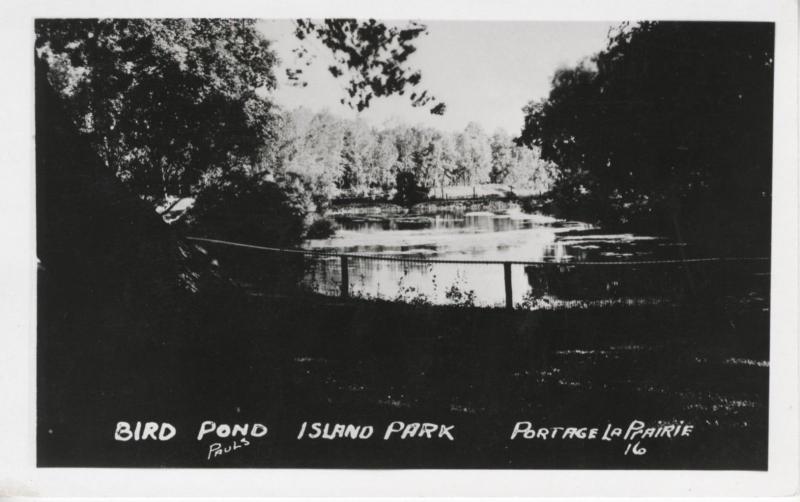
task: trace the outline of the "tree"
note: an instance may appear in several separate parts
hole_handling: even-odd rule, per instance
[[[739,254],[769,250],[774,25],[766,23],[697,23],[647,22],[622,26],[610,36],[607,48],[585,63],[556,72],[548,98],[525,107],[525,124],[519,139],[522,144],[541,147],[542,157],[559,165],[560,172],[551,196],[554,206],[570,217],[586,218],[610,226],[622,226],[671,235],[717,252]]]
[[[546,161],[541,158],[539,147],[530,148],[517,146],[513,146],[511,150],[511,168],[508,175],[505,179],[505,183],[515,187],[531,189],[536,193],[540,194],[549,191],[557,174],[557,166],[552,162]]]
[[[438,159],[438,183],[440,188],[454,184],[457,177],[459,168],[457,162],[457,154],[454,140],[452,134],[441,134],[440,139],[437,145]]]
[[[408,66],[407,59],[417,50],[413,42],[420,36],[428,33],[425,25],[415,21],[410,22],[404,27],[390,26],[372,19],[361,21],[354,19],[327,19],[320,21],[300,19],[296,21],[295,35],[302,41],[311,36],[315,37],[332,52],[336,63],[327,69],[335,79],[347,74],[350,78],[347,89],[347,96],[341,99],[342,103],[361,111],[367,108],[373,98],[405,94],[408,88],[415,88],[421,82],[421,72]],[[410,101],[414,107],[431,105],[430,113],[440,115],[445,112],[445,104],[437,101],[427,90],[410,92]],[[288,69],[287,74],[290,79],[300,82],[301,69]],[[309,60],[308,50],[302,46],[294,51],[300,59]]]
[[[336,184],[339,189],[346,191],[352,191],[359,185],[360,161],[356,148],[352,130],[346,129],[343,135],[343,141],[341,153],[341,172],[340,177]]]
[[[369,186],[371,153],[375,147],[375,134],[361,119],[352,121],[346,121],[342,124],[343,130],[343,141],[341,154],[340,175],[336,186],[345,193],[351,196],[362,196],[367,195]]]
[[[442,135],[434,129],[430,128],[421,129],[419,128],[410,128],[413,139],[413,145],[411,155],[411,169],[419,186],[424,188],[427,191],[435,186],[438,176],[438,172],[442,167],[442,149],[441,145]]]
[[[483,183],[489,181],[489,172],[491,168],[491,151],[488,138],[479,124],[471,121],[466,127],[463,133],[457,135],[455,144],[457,153],[458,176],[461,184],[470,184]]]
[[[302,110],[298,112],[299,119],[295,120],[294,113],[285,114],[284,121],[283,141],[289,144],[283,149],[285,153],[277,168],[278,175],[285,173],[300,177],[307,183],[318,208],[323,208],[331,197],[335,195],[336,185],[339,178],[345,132],[339,119],[327,110],[313,115],[308,121]]]
[[[190,194],[204,173],[215,168],[251,164],[263,145],[271,139],[273,107],[257,90],[275,88],[275,79],[272,70],[276,61],[267,41],[257,33],[252,20],[171,19],[43,20],[36,21],[37,51],[49,63],[53,80],[80,127],[107,166],[144,198],[156,202],[170,195],[183,196]]]
[[[396,176],[396,192],[395,201],[401,204],[410,206],[424,200],[427,196],[428,192],[428,188],[421,185],[415,174],[411,171],[399,171]]]
[[[492,136],[490,145],[491,153],[491,169],[489,175],[489,179],[491,183],[503,183],[510,174],[514,166],[513,149],[513,145],[510,137],[506,131],[502,129],[498,129]]]
[[[393,170],[397,157],[397,151],[395,147],[394,142],[389,133],[384,131],[379,132],[375,131],[376,138],[371,149],[368,153],[368,167],[365,182],[371,196],[383,195],[388,193],[395,187],[395,180]]]

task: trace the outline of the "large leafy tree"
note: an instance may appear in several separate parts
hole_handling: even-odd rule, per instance
[[[375,133],[375,141],[369,152],[368,168],[365,180],[369,195],[374,196],[380,196],[388,192],[393,188],[395,181],[394,172],[393,170],[397,155],[393,140],[390,133],[385,131],[376,132]]]
[[[155,202],[168,196],[189,195],[204,173],[216,168],[226,169],[244,164],[253,165],[263,145],[271,140],[273,115],[271,103],[259,91],[275,87],[273,70],[276,60],[268,42],[259,35],[252,20],[130,19],[81,20],[38,20],[36,24],[37,48],[50,65],[54,82],[69,105],[83,133],[87,135],[103,161],[140,195]]]
[[[342,160],[342,150],[344,146],[344,131],[338,118],[327,111],[312,115],[308,121],[301,110],[298,120],[294,120],[295,113],[285,115],[283,134],[289,146],[285,149],[286,153],[277,167],[278,174],[287,173],[299,176],[306,181],[315,195],[315,200],[318,206],[323,206],[327,200],[333,196],[336,183],[339,177]]]
[[[525,107],[525,125],[520,136],[521,143],[540,147],[543,158],[558,163],[561,173],[552,195],[554,207],[569,216],[585,218],[609,225],[625,225],[666,234],[735,255],[769,246],[774,25],[763,23],[728,23],[646,22],[623,26],[610,36],[608,47],[586,63],[556,72],[549,97]]]
[[[465,184],[473,184],[485,182],[489,179],[489,173],[491,169],[491,151],[489,138],[477,122],[471,122],[466,126],[464,131],[456,136],[457,163],[461,182]]]
[[[514,164],[513,151],[513,145],[510,137],[505,130],[499,129],[492,135],[490,144],[491,156],[491,169],[489,174],[489,178],[492,183],[503,183],[511,173]]]
[[[341,154],[340,176],[337,185],[345,194],[357,196],[365,195],[368,190],[364,190],[369,186],[372,152],[377,144],[372,131],[363,120],[356,120],[345,123],[343,129],[343,140]]]

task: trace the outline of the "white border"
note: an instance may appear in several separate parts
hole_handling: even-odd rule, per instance
[[[798,485],[798,147],[798,62],[797,3],[791,0],[597,0],[525,1],[405,0],[398,2],[368,0],[316,1],[238,0],[183,2],[168,0],[111,1],[107,0],[36,1],[8,0],[0,9],[0,41],[3,75],[0,79],[0,142],[0,215],[4,237],[0,265],[0,399],[0,496],[251,496],[348,496],[521,496],[787,496],[797,493]],[[33,18],[38,17],[97,17],[102,16],[131,17],[240,17],[283,18],[349,16],[396,19],[579,20],[614,21],[647,19],[776,21],[773,226],[772,325],[770,383],[769,472],[666,471],[340,470],[260,469],[227,470],[201,469],[36,469],[35,462],[35,293],[36,286],[33,133]]]

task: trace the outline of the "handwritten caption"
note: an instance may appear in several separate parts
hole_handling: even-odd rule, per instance
[[[620,427],[609,423],[604,428],[592,427],[548,426],[535,426],[533,422],[527,421],[520,421],[515,424],[510,436],[510,440],[567,440],[574,439],[581,440],[622,441],[627,442],[623,454],[643,455],[647,453],[647,449],[641,444],[644,439],[690,437],[694,430],[694,426],[683,422],[671,423],[659,422],[651,426],[640,420],[634,420],[624,426]]]
[[[683,421],[647,423],[641,420],[633,420],[621,426],[609,423],[602,427],[537,425],[534,421],[517,421],[510,429],[509,440],[514,442],[527,440],[544,441],[573,440],[616,442],[625,443],[624,455],[645,455],[648,449],[643,445],[643,440],[685,438],[693,434],[694,426]],[[394,421],[379,427],[367,424],[316,422],[305,421],[299,424],[296,439],[301,441],[316,440],[359,440],[380,439],[384,441],[418,439],[429,440],[456,441],[455,425],[429,422],[412,422]],[[199,425],[196,435],[196,441],[211,440],[207,447],[207,461],[222,456],[251,445],[254,440],[266,437],[270,430],[264,423],[217,423],[211,420],[204,420]],[[119,442],[170,441],[178,434],[177,427],[167,422],[143,421],[118,421],[115,428],[114,439]]]

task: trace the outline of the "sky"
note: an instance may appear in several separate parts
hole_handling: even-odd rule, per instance
[[[283,70],[297,61],[291,51],[301,43],[293,35],[293,22],[289,20],[262,20],[257,27],[271,42],[282,64],[277,72],[279,88],[272,93],[273,100],[288,110],[303,106],[313,111],[326,109],[342,117],[360,117],[376,127],[389,123],[432,126],[444,131],[462,130],[471,121],[479,123],[488,134],[501,127],[512,135],[518,134],[523,124],[522,107],[530,101],[548,96],[552,76],[559,67],[572,65],[604,48],[611,23],[583,22],[541,22],[427,21],[428,34],[417,39],[417,51],[408,59],[409,65],[421,70],[422,80],[418,88],[427,90],[448,105],[444,116],[431,115],[426,107],[413,108],[407,95],[373,100],[369,108],[359,114],[338,102],[344,95],[345,77],[333,78],[326,69],[332,58],[320,44],[305,45],[317,57],[312,67],[303,69],[308,86],[303,88],[290,86]]]

